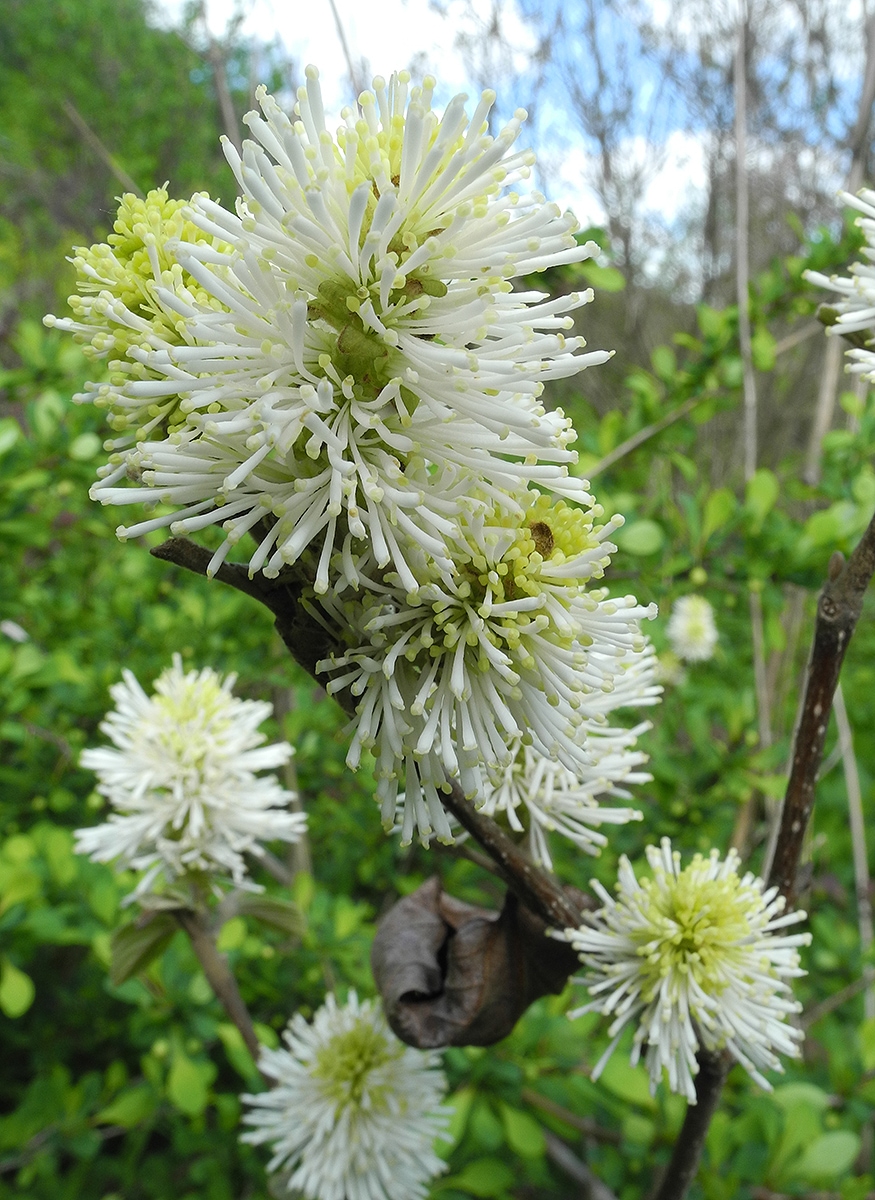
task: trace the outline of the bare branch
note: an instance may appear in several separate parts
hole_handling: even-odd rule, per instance
[[[357,100],[363,89],[358,78],[352,58],[341,18],[334,0],[329,1],[339,39],[346,64],[352,91],[353,99]]]
[[[873,920],[865,827],[860,780],[853,744],[853,736],[840,682],[835,689],[834,706],[844,766],[852,841],[852,848],[861,954],[866,957],[873,944]],[[867,984],[864,1000],[864,1014],[867,1019],[875,1018],[875,967],[868,965],[863,968],[863,978]]]
[[[214,83],[224,130],[226,135],[238,152],[242,153],[242,140],[238,120],[234,108],[227,76],[226,51],[207,31],[208,41],[207,56],[213,71]]]
[[[442,801],[445,807],[478,841],[496,863],[499,873],[511,889],[526,906],[554,928],[580,927],[582,919],[581,910],[552,877],[537,867],[519,847],[491,818],[476,810],[472,802],[466,799],[459,784],[453,780],[450,792],[442,794]]]
[[[710,1122],[717,1108],[730,1063],[724,1055],[701,1052],[697,1057],[700,1069],[695,1081],[697,1103],[688,1105],[684,1122],[667,1169],[652,1197],[652,1200],[682,1200],[695,1177]]]
[[[756,471],[757,453],[757,398],[752,356],[750,316],[749,277],[749,203],[746,130],[747,120],[747,71],[746,58],[748,13],[744,4],[738,28],[734,77],[736,164],[736,297],[738,309],[739,346],[743,370],[744,412],[744,476],[748,481]]]
[[[71,101],[65,99],[62,106],[64,111],[84,141],[97,155],[109,169],[125,190],[143,199],[144,194],[137,184],[121,165],[78,111]]]
[[[785,796],[774,856],[768,876],[769,885],[777,885],[791,906],[795,895],[796,875],[804,836],[813,806],[816,778],[822,757],[830,710],[842,662],[862,608],[864,595],[875,570],[875,521],[874,517],[847,563],[838,552],[831,558],[829,578],[819,597],[813,645],[809,665],[801,718],[796,733],[790,778]]]
[[[710,397],[702,395],[690,398],[676,409],[664,417],[640,430],[625,440],[606,455],[590,469],[586,472],[588,479],[594,478],[649,440],[689,413],[700,403]]]
[[[520,1094],[522,1100],[595,1140],[619,1145],[623,1139],[619,1131],[605,1128],[590,1118],[580,1116],[531,1088],[523,1087]]]
[[[547,1129],[544,1133],[548,1157],[567,1175],[585,1188],[588,1200],[616,1200],[616,1196],[566,1144],[563,1140]]]
[[[195,954],[211,987],[240,1033],[254,1062],[258,1064],[261,1046],[256,1036],[250,1015],[224,955],[220,953],[202,915],[193,911],[180,909],[175,911],[176,920],[188,936]],[[271,1081],[263,1076],[270,1086]]]
[[[854,997],[869,986],[869,980],[867,976],[862,976],[804,1012],[801,1017],[800,1022],[802,1028],[806,1030]]]

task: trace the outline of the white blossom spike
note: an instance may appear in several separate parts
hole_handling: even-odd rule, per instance
[[[450,1110],[440,1107],[446,1087],[436,1054],[405,1047],[390,1031],[378,1003],[359,1000],[353,991],[344,1007],[331,994],[309,1024],[299,1013],[292,1018],[283,1037],[287,1048],[262,1050],[258,1066],[275,1084],[269,1092],[241,1097],[250,1107],[242,1119],[251,1128],[241,1136],[244,1142],[269,1145],[274,1152],[267,1169],[285,1171],[287,1190],[308,1200],[424,1200],[428,1181],[446,1168],[433,1149],[435,1141],[444,1137]]]
[[[230,878],[236,887],[260,890],[248,877],[244,853],[263,854],[263,840],[298,841],[306,826],[306,815],[288,810],[294,794],[282,788],[273,776],[261,777],[256,773],[286,764],[294,751],[288,743],[265,744],[258,727],[271,713],[270,703],[235,698],[231,692],[236,676],[223,679],[209,668],[184,673],[179,655],[174,655],[173,664],[156,679],[154,695],[148,697],[130,670],[110,690],[116,705],[100,726],[116,748],[88,748],[81,755],[81,765],[98,773],[98,791],[108,799],[115,810],[105,824],[76,830],[76,850],[100,862],[116,861],[117,867],[144,872],[128,902],[143,897],[161,876],[168,882],[193,874],[216,881]]]
[[[697,854],[684,870],[667,837],[658,848],[650,845],[646,852],[653,878],[638,880],[627,858],[621,857],[616,900],[593,880],[604,907],[578,929],[567,929],[563,935],[578,952],[587,972],[577,982],[586,986],[593,1000],[568,1015],[595,1011],[611,1017],[610,1045],[592,1073],[597,1079],[627,1025],[635,1025],[632,1054],[633,1066],[643,1052],[653,1093],[666,1072],[670,1089],[696,1103],[697,1052],[725,1050],[766,1090],[772,1088],[762,1071],[782,1069],[778,1055],[798,1056],[803,1032],[789,1022],[802,1008],[793,998],[788,980],[802,975],[797,948],[810,943],[810,933],[784,934],[784,929],[805,919],[805,912],[785,913],[785,899],[751,874],[739,875],[740,859],[733,849],[722,862],[716,849],[706,859]]]

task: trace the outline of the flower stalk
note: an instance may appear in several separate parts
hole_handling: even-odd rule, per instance
[[[254,1063],[258,1065],[262,1047],[257,1038],[251,1017],[226,958],[217,948],[215,937],[209,928],[204,914],[191,910],[175,910],[174,916],[188,937],[193,950],[212,989],[241,1035]],[[271,1080],[258,1068],[268,1086]]]

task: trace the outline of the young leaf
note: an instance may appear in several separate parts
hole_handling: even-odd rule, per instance
[[[173,918],[168,914],[156,914],[141,928],[137,922],[123,927],[113,934],[111,945],[110,979],[113,985],[119,986],[134,975],[146,969],[167,947],[178,927]]]

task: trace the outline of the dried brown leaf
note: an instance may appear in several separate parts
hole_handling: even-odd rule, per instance
[[[382,997],[390,1026],[404,1042],[422,1049],[452,1045],[489,1045],[507,1036],[528,1006],[542,995],[560,993],[579,960],[569,944],[546,936],[546,925],[508,892],[501,913],[475,907],[444,893],[439,878],[432,877],[415,892],[399,901],[380,923],[371,954],[373,974]],[[574,889],[567,890],[581,908],[590,907],[587,899]]]

